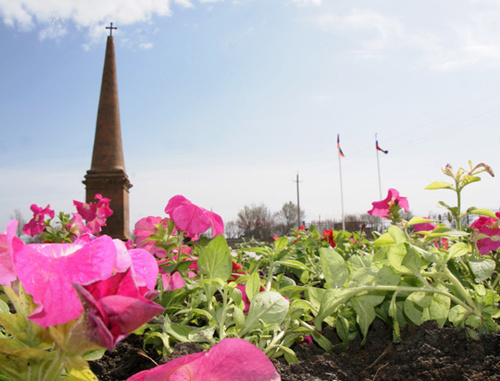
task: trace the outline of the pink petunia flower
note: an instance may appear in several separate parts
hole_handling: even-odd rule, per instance
[[[171,218],[175,223],[178,228],[186,232],[187,236],[193,239],[199,234],[206,232],[210,228],[212,228],[212,234],[214,237],[224,233],[224,226],[222,218],[218,215],[203,208],[199,207],[192,203],[183,196],[177,195],[170,199],[165,209],[165,213],[169,214]]]
[[[481,254],[488,254],[492,251],[497,251],[500,246],[500,230],[498,220],[500,217],[500,212],[495,213],[498,219],[482,216],[475,221],[471,224],[471,228],[477,231],[478,235],[488,236],[477,240],[477,245],[478,249]]]
[[[132,249],[128,249],[125,243],[117,238],[113,240],[116,250],[116,257],[114,267],[114,272],[124,272],[131,267],[133,277],[139,286],[144,286],[151,290],[155,288],[159,272],[158,262],[150,252],[140,248]]]
[[[176,271],[172,274],[168,273],[164,273],[161,275],[163,286],[164,291],[171,291],[182,288],[184,286],[185,282],[180,273]]]
[[[436,227],[435,225],[429,222],[424,222],[426,223],[415,224],[414,227],[414,231],[418,233],[418,232],[423,231],[431,231],[435,229]],[[426,218],[429,219],[429,217]]]
[[[43,232],[45,228],[44,217],[47,216],[52,219],[55,215],[54,211],[50,209],[50,205],[44,208],[39,207],[35,204],[32,204],[30,208],[33,213],[33,218],[23,227],[22,231],[23,233],[33,237]]]
[[[312,335],[304,335],[303,338],[303,342],[309,344],[313,344],[313,340]]]
[[[158,225],[161,224],[165,227],[167,226],[167,220],[159,217],[148,216],[137,221],[133,233],[136,237],[136,244],[138,248],[142,248],[148,251],[159,258],[163,258],[167,257],[165,250],[156,246],[156,241],[147,241],[150,236],[158,231]]]
[[[409,205],[406,197],[399,196],[399,192],[396,190],[391,188],[388,192],[388,196],[383,200],[372,203],[372,209],[367,213],[374,216],[379,216],[385,218],[390,216],[399,211],[399,209],[403,209],[407,212],[409,209]]]
[[[66,226],[66,228],[72,236],[79,238],[83,235],[88,233],[92,233],[92,230],[84,224],[83,217],[78,213],[73,213],[72,216],[73,216],[70,220]]]
[[[101,232],[101,228],[106,225],[106,221],[113,213],[109,206],[110,199],[104,197],[100,194],[96,194],[94,199],[99,200],[95,203],[88,204],[80,202],[75,200],[73,202],[77,210],[78,214],[80,214],[87,223],[86,226],[90,229],[93,234],[97,234]]]
[[[211,348],[208,353],[206,351],[185,356],[156,367],[150,370],[142,371],[131,377],[126,381],[176,381],[185,380],[208,381],[212,380],[227,381],[280,381],[281,379],[273,364],[262,351],[252,344],[245,340],[237,338],[226,338]]]
[[[90,327],[89,337],[92,341],[103,347],[113,350],[117,343],[125,339],[127,335],[144,324],[163,311],[163,307],[151,301],[159,292],[151,291],[144,287],[138,287],[134,280],[130,269],[123,273],[119,273],[104,280],[96,281],[85,285],[73,283],[73,286],[85,307],[85,316]]]
[[[429,222],[425,222],[423,223],[414,225],[414,231],[417,233],[425,231],[431,231],[435,229],[436,225]],[[448,240],[446,238],[442,237],[443,238],[436,238],[434,242],[434,245],[439,248],[442,248],[447,249],[449,244]],[[419,235],[424,236],[425,234],[420,233]],[[427,219],[429,218],[428,216]]]
[[[12,241],[14,238],[17,239],[15,236],[18,224],[18,220],[10,220],[7,225],[7,228],[5,234],[0,234],[0,285],[5,285],[10,287],[11,282],[16,280],[17,276],[15,270],[12,257]]]
[[[12,240],[13,261],[17,275],[26,292],[31,295],[37,306],[35,310],[28,318],[43,327],[59,324],[63,324],[78,317],[83,310],[82,306],[71,283],[86,283],[97,280],[108,278],[112,273],[116,255],[115,245],[110,237],[104,236],[88,242],[78,240],[70,244],[25,244],[18,239]]]
[[[242,300],[244,304],[244,308],[243,312],[246,314],[249,310],[251,302],[250,301],[246,293],[246,288],[245,284],[240,284],[235,287],[240,290],[242,294]],[[261,292],[265,290],[261,285],[260,290]]]
[[[246,293],[246,291],[245,284],[241,284],[236,286],[236,288],[240,290],[242,294],[242,300],[244,303],[244,308],[243,312],[246,314],[249,310],[250,306],[250,301],[247,296]]]

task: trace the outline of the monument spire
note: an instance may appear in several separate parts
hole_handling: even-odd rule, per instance
[[[129,190],[132,186],[125,171],[125,167],[122,143],[117,80],[114,44],[112,30],[117,29],[111,22],[110,30],[110,34],[107,38],[107,42],[102,79],[97,118],[91,168],[87,173],[83,182],[86,186],[86,203],[95,202],[95,195],[99,194],[111,200],[110,207],[113,211],[113,215],[107,219],[107,224],[103,229],[103,233],[110,235],[111,237],[125,240],[129,238]]]

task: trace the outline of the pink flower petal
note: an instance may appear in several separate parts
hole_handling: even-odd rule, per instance
[[[163,286],[164,291],[172,291],[183,287],[185,283],[185,282],[180,273],[179,272],[175,272],[172,276],[172,274],[162,274],[162,278]]]
[[[147,251],[143,249],[132,249],[128,251],[132,262],[133,273],[136,278],[137,282],[141,287],[144,283],[147,288],[151,290],[155,288],[157,282],[159,271],[158,263],[152,254]]]
[[[91,340],[111,350],[131,332],[139,327],[164,310],[162,306],[152,302],[149,298],[155,297],[158,292],[139,287],[135,283],[131,268],[124,273],[120,273],[101,281],[97,281],[86,285],[76,284],[72,285],[85,306],[85,314],[90,331],[89,336]]]
[[[212,380],[216,377],[220,380],[225,380],[242,381],[246,380],[263,381],[270,381],[281,380],[272,363],[263,352],[254,345],[242,339],[234,338],[229,338],[223,340],[213,347],[205,357],[201,363],[195,374],[202,381]]]
[[[33,301],[39,305],[35,313],[29,318],[43,327],[59,324],[63,324],[78,317],[83,309],[78,297],[71,283],[86,283],[100,279],[107,279],[112,272],[116,254],[116,250],[111,238],[104,236],[87,243],[59,244],[41,244],[25,245],[13,240],[13,259],[18,276],[27,293],[33,296]]]
[[[84,203],[79,201],[73,200],[73,203],[77,210],[78,214],[82,216],[86,221],[92,221],[95,217],[95,206],[91,204]]]
[[[114,268],[117,272],[125,272],[128,268],[132,268],[132,272],[137,282],[140,286],[145,286],[151,289],[155,288],[159,271],[158,264],[151,253],[143,249],[127,249],[126,245],[122,240],[115,239],[114,242],[117,252],[116,260]]]
[[[116,249],[116,257],[115,261],[114,268],[117,272],[125,272],[132,265],[132,261],[127,248],[124,242],[118,239],[112,239]]]
[[[178,195],[171,198],[166,206],[165,211],[172,219],[178,228],[186,232],[188,236],[193,237],[206,231],[211,227],[213,236],[224,233],[223,219],[215,213],[211,212],[192,203],[183,196]]]
[[[225,381],[280,381],[281,379],[274,366],[264,353],[254,345],[245,340],[237,338],[226,338],[211,348],[208,353],[204,352],[185,356],[156,367],[150,370],[141,372],[126,381],[160,381],[185,380],[208,381],[216,380]]]
[[[32,204],[30,208],[33,213],[33,218],[23,227],[22,232],[27,235],[34,236],[42,233],[45,228],[44,217],[47,216],[50,218],[53,218],[55,214],[53,210],[51,210],[49,205],[45,208],[38,207],[36,204]]]
[[[0,285],[10,286],[11,282],[17,278],[12,257],[12,240],[15,239],[20,241],[19,245],[23,243],[15,236],[18,224],[18,220],[10,220],[7,225],[6,234],[0,234]]]
[[[189,372],[189,364],[205,356],[206,351],[202,352],[196,353],[184,356],[173,360],[165,364],[156,367],[150,370],[142,371],[131,377],[126,380],[128,381],[171,381],[170,377],[178,370],[182,369]],[[189,378],[186,380],[190,380]]]
[[[110,325],[116,325],[116,333],[130,333],[158,314],[164,311],[164,308],[148,300],[142,300],[138,297],[131,297],[120,295],[112,295],[101,298],[99,301],[105,313],[109,316]],[[114,333],[113,327],[109,330]]]
[[[404,211],[409,211],[409,206],[408,201],[406,197],[400,197],[399,192],[395,189],[392,188],[388,190],[388,196],[383,200],[375,202],[372,202],[372,209],[367,213],[374,216],[387,217],[390,215],[389,211],[390,207],[396,202],[400,208],[406,210]]]

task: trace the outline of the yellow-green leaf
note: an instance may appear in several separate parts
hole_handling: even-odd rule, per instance
[[[442,181],[435,181],[428,185],[425,189],[431,190],[444,189],[449,189],[454,190],[454,188],[452,184]]]

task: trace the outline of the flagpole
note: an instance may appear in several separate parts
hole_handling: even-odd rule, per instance
[[[378,173],[379,188],[379,192],[380,200],[382,200],[382,196],[381,179],[380,172],[379,155],[379,150],[376,148],[377,161]],[[376,143],[377,145],[377,133],[375,133],[375,137]]]
[[[339,136],[337,136],[338,150],[339,171],[340,181],[340,187],[341,203],[342,223],[342,230],[345,231],[345,222],[344,211],[343,192],[342,178],[341,163],[341,158],[339,142]]]
[[[341,203],[342,222],[342,230],[345,231],[345,223],[344,212],[343,193],[342,179],[341,162],[341,158],[339,153],[339,166],[340,184]]]

